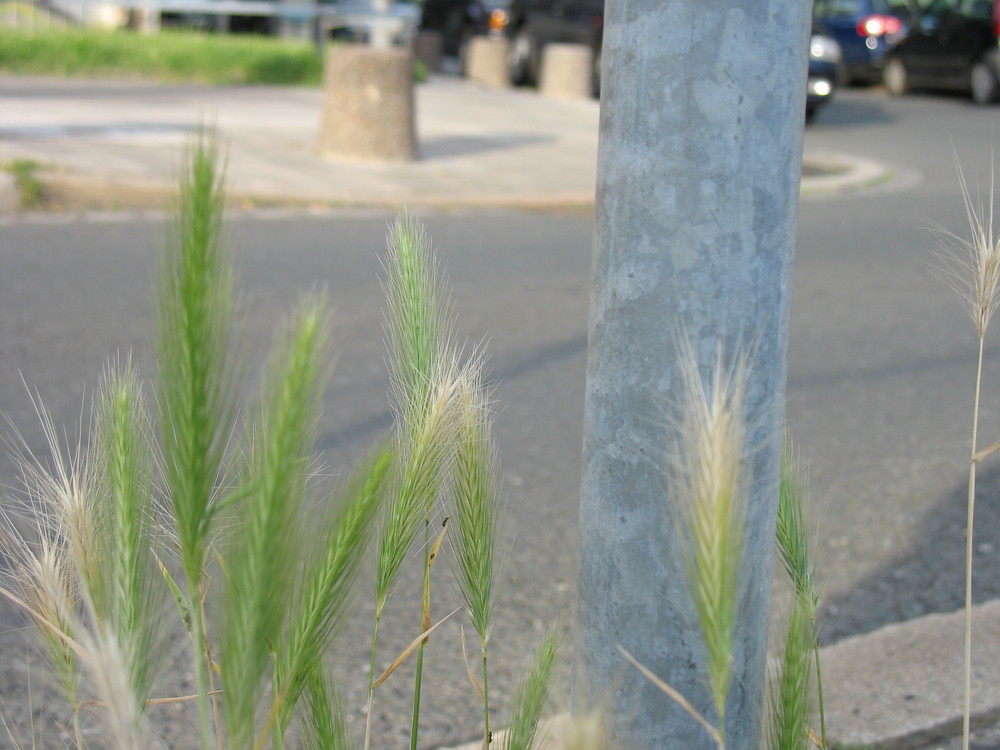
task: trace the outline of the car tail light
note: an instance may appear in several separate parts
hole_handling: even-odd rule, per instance
[[[871,15],[863,18],[859,21],[856,30],[860,36],[875,37],[889,36],[897,34],[901,31],[902,25],[901,20],[893,16],[881,15]]]
[[[494,9],[490,15],[489,22],[489,29],[493,32],[502,32],[506,27],[508,25],[509,19],[507,12],[501,9]]]
[[[994,34],[1000,44],[1000,0],[994,0],[993,16],[994,22]]]

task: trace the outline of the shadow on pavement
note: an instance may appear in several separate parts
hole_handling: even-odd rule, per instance
[[[77,125],[43,125],[0,128],[0,138],[12,140],[46,138],[80,138],[161,135],[168,134],[185,134],[197,132],[197,127],[188,125],[157,122],[106,122],[108,123]]]
[[[523,356],[501,363],[495,360],[501,366],[487,370],[487,381],[492,384],[507,380],[517,379],[555,362],[563,361],[586,351],[587,347],[587,336],[583,335],[551,342],[542,346],[532,348]],[[392,425],[392,411],[388,408],[379,413],[320,435],[315,445],[318,451],[333,451],[345,444],[357,441],[371,442]]]
[[[967,485],[963,480],[924,520],[922,534],[910,549],[862,581],[844,596],[825,599],[821,606],[821,637],[824,644],[834,642],[848,636],[872,631],[886,624],[908,620],[930,613],[955,611],[964,607],[965,573],[965,537]],[[977,479],[977,500],[975,517],[973,595],[975,603],[1000,597],[1000,491],[1000,467],[988,471],[980,469]],[[962,475],[961,467],[956,467],[956,475]]]
[[[555,138],[536,136],[512,135],[495,135],[491,136],[471,136],[428,138],[421,140],[419,148],[421,159],[443,159],[459,157],[483,152],[503,150],[525,146],[538,145],[555,142]]]

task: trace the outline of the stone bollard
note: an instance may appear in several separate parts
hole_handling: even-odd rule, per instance
[[[418,31],[414,39],[414,53],[415,59],[424,65],[428,73],[439,73],[441,70],[443,54],[443,36],[439,31]]]
[[[545,96],[552,98],[572,99],[589,98],[593,97],[593,53],[590,47],[580,44],[551,43],[544,46],[539,87],[541,93]]]
[[[469,81],[496,87],[510,87],[510,75],[508,64],[509,40],[505,38],[499,38],[483,36],[477,36],[470,39],[466,63],[466,76]]]
[[[15,174],[0,170],[0,216],[16,212],[20,207],[20,201],[21,189]]]
[[[331,45],[326,60],[323,108],[318,149],[321,156],[369,161],[401,162],[414,160],[416,151],[413,82],[413,56],[409,50],[400,48],[374,49],[365,45]]]

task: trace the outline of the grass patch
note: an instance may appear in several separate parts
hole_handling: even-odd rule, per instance
[[[0,73],[40,75],[134,77],[158,81],[216,84],[284,84],[317,85],[322,81],[322,59],[312,44],[304,42],[268,38],[210,34],[182,31],[165,31],[156,35],[142,35],[127,31],[105,31],[90,29],[67,28],[36,31],[0,29]]]
[[[14,175],[17,183],[19,198],[19,207],[23,209],[30,209],[38,206],[42,203],[43,191],[42,186],[36,174],[40,165],[32,160],[22,159],[16,159],[7,166],[7,171]]]

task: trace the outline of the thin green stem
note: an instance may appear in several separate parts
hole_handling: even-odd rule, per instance
[[[429,510],[425,513],[424,540],[423,597],[421,624],[420,633],[425,632],[431,628],[430,611],[430,568],[431,564],[430,551],[430,514]],[[413,704],[410,738],[410,750],[416,750],[419,726],[419,719],[421,696],[423,659],[425,639],[418,648],[417,654]]]
[[[972,572],[976,471],[975,457],[977,452],[979,414],[985,338],[982,334],[979,339],[972,431],[972,445],[970,459],[967,505],[966,554],[965,583],[965,627],[964,650],[964,684],[962,749],[968,750],[970,738],[971,696],[972,597]]]
[[[487,642],[484,638],[482,642],[483,682],[484,723],[485,727],[484,736],[483,750],[488,750],[492,737],[491,719],[489,705],[489,694],[488,671],[487,665],[488,661],[487,656]]]
[[[207,666],[208,689],[211,703],[212,723],[214,727],[215,734],[216,750],[224,750],[219,710],[219,695],[216,689],[211,648],[207,626],[207,619],[205,611],[205,602],[208,592],[202,589],[199,594],[199,607],[201,618],[201,643],[204,650],[205,662]]]
[[[380,600],[376,606],[376,612],[372,640],[368,690],[368,695],[366,719],[366,725],[364,739],[364,750],[369,750],[370,746],[370,740],[373,712],[376,657],[380,620],[382,609],[384,605],[384,600]]]
[[[73,715],[73,727],[76,744],[78,750],[85,750],[85,745],[83,739],[79,713],[80,707],[79,703],[74,701],[72,709]]]
[[[814,643],[814,656],[816,677],[817,695],[819,709],[820,727],[820,733],[822,744],[824,748],[828,747],[826,727],[826,723],[823,688],[823,683],[821,671],[820,652],[818,636]],[[815,634],[815,619],[813,619],[813,626]]]
[[[416,671],[410,735],[410,750],[416,750],[417,742],[419,720],[422,679],[422,671],[424,651],[424,645],[423,643],[418,647],[416,661]]]
[[[199,737],[202,750],[209,750],[213,747],[212,736],[212,723],[210,703],[210,689],[207,659],[208,648],[201,592],[201,574],[199,565],[199,572],[187,571],[189,597],[187,604],[191,619],[189,625],[189,634],[191,638],[195,672],[197,700],[199,712]]]

